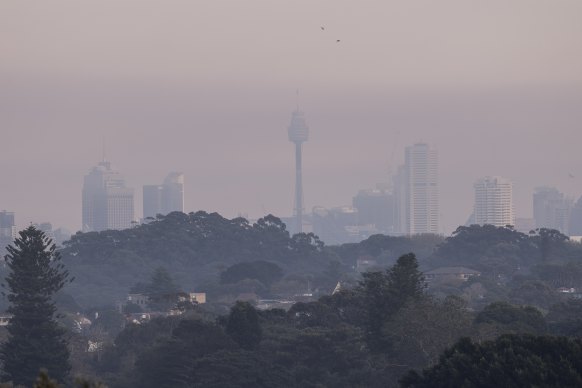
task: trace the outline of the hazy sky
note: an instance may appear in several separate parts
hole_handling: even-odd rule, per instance
[[[390,168],[402,162],[404,147],[422,139],[439,149],[442,221],[446,232],[465,222],[472,210],[474,180],[485,175],[501,175],[513,179],[517,216],[531,216],[531,194],[534,186],[553,185],[577,199],[582,193],[582,6],[581,0],[481,0],[321,1],[313,0],[153,1],[145,0],[43,1],[3,0],[0,4],[0,209],[15,211],[19,226],[44,220],[76,231],[81,225],[81,190],[83,177],[101,158],[102,138],[106,139],[107,157],[136,190],[136,215],[141,215],[141,185],[161,182],[170,170],[184,171],[186,179],[186,210],[217,211],[230,218],[242,212],[254,217],[267,213],[290,215],[293,204],[294,154],[286,130],[300,88],[300,106],[306,113],[312,136],[304,148],[304,191],[306,207],[348,205],[358,190],[388,179]]]

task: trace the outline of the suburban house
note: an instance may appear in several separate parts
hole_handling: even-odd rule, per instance
[[[365,272],[377,266],[378,264],[375,258],[369,255],[365,255],[358,257],[356,261],[356,271],[361,272]]]
[[[441,267],[424,273],[425,279],[428,283],[429,282],[437,280],[458,279],[463,281],[467,281],[470,277],[478,277],[482,274],[478,271],[464,267]]]
[[[0,315],[0,326],[7,326],[9,323],[12,317],[12,315],[7,314],[4,314]]]

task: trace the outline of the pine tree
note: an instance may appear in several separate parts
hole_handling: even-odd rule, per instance
[[[418,269],[418,264],[414,253],[401,255],[394,266],[384,272],[368,272],[362,274],[363,279],[360,283],[360,290],[365,300],[364,307],[367,311],[366,324],[366,340],[370,349],[374,352],[385,352],[390,346],[385,337],[383,329],[387,321],[401,309],[408,302],[412,300],[419,300],[424,294],[425,285],[423,275]]]
[[[11,381],[16,385],[31,386],[41,369],[46,369],[50,375],[58,381],[65,382],[70,369],[68,345],[64,336],[66,331],[56,323],[56,308],[52,296],[69,281],[69,274],[60,261],[60,256],[51,240],[41,231],[32,226],[19,233],[19,237],[7,249],[8,253],[5,257],[6,263],[10,271],[3,286],[4,290],[2,294],[7,297],[10,304],[8,312],[12,317],[7,328],[10,337],[0,348],[0,358],[3,364],[3,369],[1,377],[3,381]]]

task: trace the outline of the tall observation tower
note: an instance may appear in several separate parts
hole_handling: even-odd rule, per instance
[[[300,233],[302,232],[303,220],[303,199],[302,176],[302,143],[308,140],[309,130],[305,118],[304,113],[298,109],[292,113],[291,122],[288,128],[288,132],[289,140],[295,144],[296,156],[296,176],[295,195],[294,214],[296,223],[295,232]]]

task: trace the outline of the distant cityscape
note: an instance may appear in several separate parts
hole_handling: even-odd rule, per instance
[[[422,234],[442,234],[439,200],[439,167],[437,150],[428,144],[421,142],[405,147],[404,162],[386,182],[377,184],[374,188],[362,189],[353,197],[351,205],[329,208],[315,205],[310,213],[305,213],[302,174],[302,146],[309,138],[309,129],[304,112],[297,109],[292,114],[288,132],[289,140],[295,144],[295,163],[296,167],[293,216],[281,217],[290,233],[312,232],[327,244],[337,244],[360,241],[374,234],[382,234],[398,236]],[[161,183],[144,185],[142,190],[143,200],[142,217],[136,217],[134,200],[135,190],[127,186],[123,175],[112,167],[112,163],[104,159],[91,169],[84,179],[82,191],[82,232],[97,232],[110,229],[117,230],[126,229],[144,222],[149,222],[159,215],[185,211],[184,174],[180,172],[170,172]],[[527,233],[537,228],[555,229],[578,241],[582,235],[582,197],[576,201],[567,197],[556,188],[543,186],[536,188],[532,196],[533,218],[520,218],[515,215],[511,180],[500,176],[479,177],[474,184],[474,200],[473,213],[469,215],[466,224],[510,226],[521,232]],[[12,212],[4,210],[0,212],[0,252],[10,243],[16,235],[16,215]],[[36,225],[59,244],[71,237],[71,232],[63,228],[54,229],[50,222],[44,222]]]

